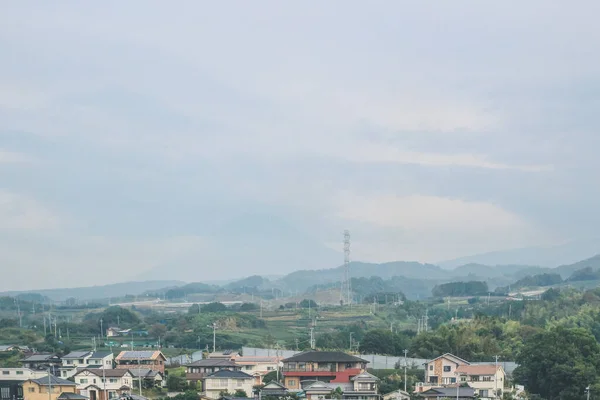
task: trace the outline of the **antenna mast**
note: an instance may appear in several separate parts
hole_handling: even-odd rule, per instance
[[[351,290],[350,272],[349,268],[350,260],[350,233],[347,229],[344,232],[344,275],[341,286],[340,297],[340,302],[342,305],[346,304],[350,305],[352,303]]]

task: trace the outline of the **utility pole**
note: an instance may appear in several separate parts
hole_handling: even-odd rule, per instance
[[[216,351],[216,330],[217,326],[216,322],[213,322],[212,326],[213,330],[213,353],[217,352]]]
[[[43,319],[44,331],[44,338],[47,334],[46,329],[46,319],[45,315],[43,315]]]
[[[408,351],[406,348],[404,351],[404,391],[407,392],[407,355]]]
[[[50,368],[48,368],[48,399],[51,400],[52,400],[52,386],[51,375]]]
[[[297,338],[295,338],[295,341],[296,351],[300,350],[299,349],[299,339]]]
[[[100,335],[102,339],[103,336],[103,320],[101,317],[100,322]]]
[[[310,330],[310,345],[311,349],[314,349],[315,345],[314,340],[314,327],[311,327]]]
[[[586,391],[587,399],[588,400],[590,400],[590,386],[588,385],[585,390]]]
[[[497,354],[495,357],[495,371],[494,376],[495,390],[494,394],[495,398],[498,398],[498,389],[497,385],[498,367],[498,360],[499,356]]]
[[[352,351],[353,337],[352,337],[354,333],[355,332],[350,332],[349,337],[349,341],[350,351]]]

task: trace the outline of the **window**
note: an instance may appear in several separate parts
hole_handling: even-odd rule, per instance
[[[429,368],[430,371],[433,371],[433,365],[430,365]]]
[[[72,365],[73,364],[72,360],[68,360],[66,361],[67,365]]]
[[[10,388],[6,387],[2,387],[0,390],[0,397],[3,399],[10,399]]]
[[[33,387],[29,387],[28,390],[29,393],[33,393],[35,392],[35,388]]]
[[[450,383],[456,383],[456,378],[450,378]]]
[[[18,370],[17,372],[16,370],[16,375],[23,375],[23,371]]]
[[[78,360],[79,364],[83,364],[84,362],[84,360],[82,359],[80,359]]]
[[[274,368],[272,367],[267,367],[267,370],[270,371],[274,370]]]
[[[88,379],[84,378],[81,378],[80,381],[81,384],[86,384],[88,383]]]
[[[443,369],[444,372],[451,372],[451,366],[444,366]]]
[[[479,393],[480,397],[488,397],[488,390],[480,390]]]
[[[492,381],[492,377],[490,376],[483,376],[482,379],[482,381],[486,382],[490,382]]]
[[[116,392],[112,391],[111,390],[108,394],[109,399],[116,399],[118,396]]]
[[[10,373],[10,371],[2,371],[2,375],[9,375]]]
[[[228,384],[227,379],[219,379],[218,382],[218,386],[221,387],[227,387]]]
[[[291,388],[292,387],[296,386],[296,381],[294,380],[288,380],[288,384]]]
[[[116,383],[119,381],[115,378],[110,378],[109,381],[111,383]]]
[[[239,379],[237,381],[237,387],[242,387],[243,385],[243,380]]]

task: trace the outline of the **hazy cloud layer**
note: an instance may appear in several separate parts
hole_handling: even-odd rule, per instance
[[[597,210],[600,136],[597,112],[600,107],[600,31],[595,20],[600,7],[595,1],[572,3],[472,1],[455,4],[430,1],[242,2],[237,3],[132,1],[81,2],[5,2],[0,17],[0,266],[15,275],[14,282],[3,281],[1,289],[102,283],[141,277],[146,270],[186,262],[198,271],[191,279],[217,279],[254,273],[282,273],[293,264],[279,265],[285,258],[305,260],[294,252],[314,252],[316,259],[305,261],[310,267],[333,266],[326,247],[339,249],[342,229],[353,230],[353,258],[371,261],[402,260],[436,261],[486,251],[557,243],[593,237],[600,220]],[[266,239],[242,266],[220,254],[250,251],[239,246],[258,237]],[[60,282],[48,282],[60,271]]]

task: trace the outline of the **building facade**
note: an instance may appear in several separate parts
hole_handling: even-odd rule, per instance
[[[501,398],[506,384],[506,375],[502,366],[493,364],[480,364],[478,365],[467,365],[458,367],[456,371],[461,383],[466,383],[475,390],[477,396],[482,399],[490,399]]]
[[[22,384],[23,400],[57,400],[62,394],[67,393],[77,394],[76,385],[74,382],[57,377],[53,375],[49,375],[39,378],[26,380]]]
[[[252,396],[254,379],[252,376],[238,370],[232,370],[222,369],[214,373],[203,378],[203,396],[210,399],[217,399],[221,398],[223,393],[233,394],[237,391],[244,391],[247,396]]]
[[[159,351],[123,351],[115,358],[116,368],[119,369],[128,369],[143,368],[161,372],[164,376],[164,372],[166,357]]]
[[[343,352],[317,351],[306,351],[289,358],[282,360],[283,366],[282,371],[284,378],[284,384],[288,389],[297,391],[303,389],[302,381],[311,384],[315,381],[339,383],[349,383],[352,377],[360,374],[366,368],[368,361],[348,354]]]
[[[186,365],[186,380],[188,384],[193,384],[195,385],[205,377],[205,376],[210,375],[222,369],[239,370],[242,368],[234,362],[227,359],[213,358],[215,359],[204,359],[196,361]]]
[[[457,380],[457,376],[456,372],[457,368],[461,366],[470,365],[470,363],[449,353],[447,353],[426,363],[425,364],[425,381],[423,386],[425,391],[426,390],[431,387],[441,386],[445,385],[456,384]]]
[[[123,395],[131,393],[133,384],[133,377],[129,370],[119,369],[84,369],[77,372],[73,377],[77,386],[78,393],[86,397],[90,400],[108,400],[117,399]]]

